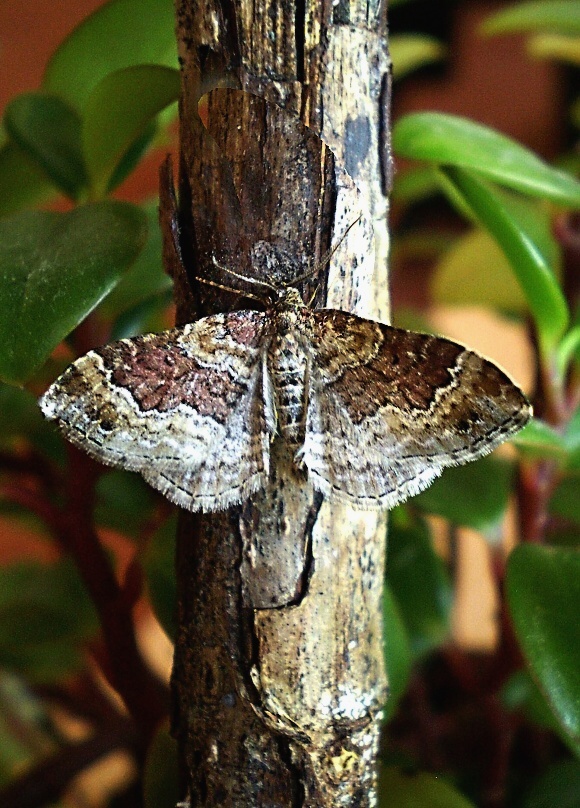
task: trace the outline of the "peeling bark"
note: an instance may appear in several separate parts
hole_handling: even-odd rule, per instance
[[[274,471],[269,489],[242,506],[221,514],[181,517],[178,538],[179,627],[173,676],[174,732],[179,742],[185,793],[191,806],[273,807],[375,806],[375,757],[386,688],[382,654],[381,599],[386,528],[384,515],[355,512],[345,506],[330,506],[295,469],[283,446],[273,443]],[[162,174],[161,212],[166,266],[175,279],[179,323],[213,311],[251,306],[241,295],[197,284],[194,277],[216,277],[213,260],[249,275],[249,249],[261,238],[291,249],[306,262],[318,261],[364,210],[364,214],[320,273],[306,284],[305,299],[315,298],[315,305],[341,308],[384,321],[388,316],[386,198],[390,174],[387,134],[389,79],[384,3],[264,3],[179,0],[177,5],[182,81],[179,210],[175,209],[168,166]],[[238,88],[210,93],[206,129],[197,114],[201,94],[216,86]],[[341,167],[355,180],[360,196]]]

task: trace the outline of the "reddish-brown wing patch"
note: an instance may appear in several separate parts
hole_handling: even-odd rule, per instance
[[[200,339],[205,353],[199,357],[191,355],[184,345],[181,329],[174,329],[159,335],[149,335],[121,341],[96,350],[106,367],[111,371],[111,382],[115,385],[127,389],[143,411],[155,410],[165,412],[175,409],[181,404],[186,404],[204,416],[209,416],[221,423],[226,423],[229,414],[248,388],[246,374],[234,375],[227,366],[221,366],[217,355],[225,340],[230,340],[232,344],[240,346],[242,355],[259,345],[263,326],[263,316],[255,317],[256,312],[237,312],[225,316],[223,322],[211,317],[199,322],[200,330],[203,322],[207,327]],[[253,362],[253,351],[249,355]]]

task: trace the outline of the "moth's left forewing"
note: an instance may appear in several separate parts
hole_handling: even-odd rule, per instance
[[[121,341],[90,352],[70,366],[39,401],[46,417],[57,422],[65,437],[103,463],[140,472],[147,481],[177,504],[191,510],[219,510],[240,502],[265,485],[268,476],[269,452],[268,424],[272,421],[262,395],[263,385],[266,319],[263,313],[244,311],[214,315],[183,327]]]
[[[327,310],[312,312],[313,343],[311,385],[303,458],[314,483],[324,493],[363,508],[384,507],[389,508],[426,488],[447,466],[458,465],[485,455],[528,422],[531,408],[522,392],[499,367],[452,341],[397,329],[343,312]]]

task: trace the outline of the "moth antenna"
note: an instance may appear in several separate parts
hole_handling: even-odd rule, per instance
[[[362,214],[360,214],[348,227],[344,234],[339,240],[336,245],[326,252],[318,262],[305,273],[297,278],[292,280],[292,286],[310,277],[329,263],[335,253],[343,242],[350,231],[362,218]]]
[[[261,285],[276,293],[278,291],[275,286],[264,281],[239,274],[225,266],[221,265],[213,255],[212,260],[215,266],[224,272],[236,278],[244,281],[250,284]]]
[[[226,291],[241,295],[247,298],[254,300],[263,304],[263,300],[257,296],[239,289],[220,284],[216,282],[206,279],[200,277],[196,277],[196,280],[200,283]]]

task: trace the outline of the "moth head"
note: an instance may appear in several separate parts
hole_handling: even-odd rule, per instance
[[[276,290],[276,299],[272,302],[280,308],[292,308],[297,306],[300,307],[304,305],[303,299],[298,290],[298,289],[292,286],[289,286]]]

